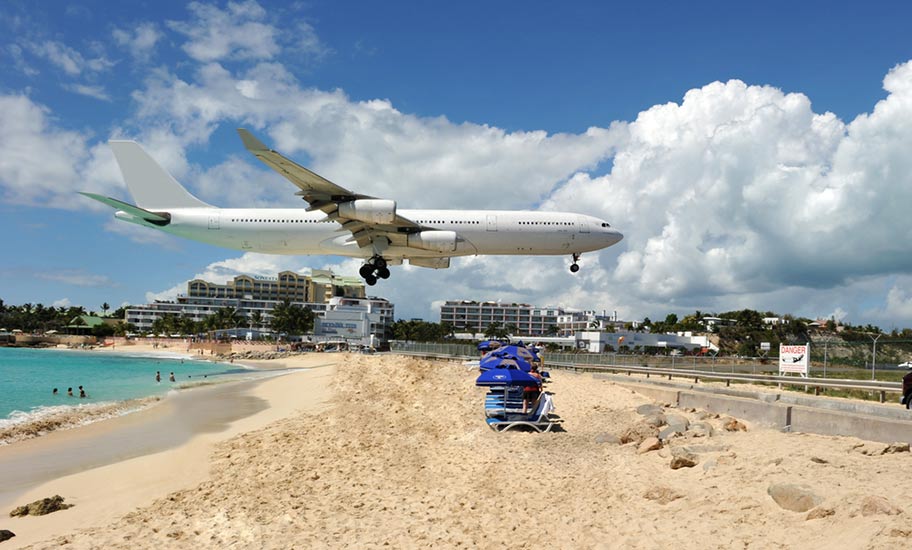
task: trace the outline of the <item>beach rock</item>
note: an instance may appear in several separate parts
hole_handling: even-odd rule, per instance
[[[661,441],[666,441],[676,436],[682,435],[683,431],[679,430],[671,426],[667,426],[658,432],[658,436]]]
[[[675,429],[675,431],[681,433],[686,432],[690,424],[688,419],[680,415],[671,414],[673,415],[667,415],[665,419],[668,426]]]
[[[654,487],[646,491],[643,496],[645,499],[657,502],[662,505],[664,505],[678,499],[683,498],[684,495],[678,493],[671,488],[658,486],[660,487]]]
[[[707,444],[699,444],[697,445],[691,445],[681,446],[680,448],[688,452],[696,454],[703,453],[724,452],[730,449],[730,445],[715,444],[717,445]]]
[[[859,511],[863,517],[867,517],[877,515],[898,515],[902,513],[902,510],[894,505],[884,497],[878,496],[866,496],[863,500]]]
[[[683,448],[678,447],[672,449],[672,455],[673,457],[670,464],[671,469],[675,470],[686,467],[688,468],[693,467],[697,464],[697,456]]]
[[[707,423],[703,422],[697,422],[690,425],[687,430],[687,434],[691,435],[694,437],[711,437],[713,434],[713,429],[711,425]]]
[[[828,464],[829,462],[825,459],[814,456],[810,458],[811,461],[820,464]]]
[[[805,519],[807,521],[809,520],[820,519],[831,516],[835,514],[835,510],[830,508],[817,507],[811,510],[807,515]]]
[[[666,418],[664,414],[658,413],[659,414],[649,415],[642,421],[646,424],[656,427],[660,427],[666,424]]]
[[[768,493],[779,506],[784,509],[797,512],[806,512],[817,506],[822,502],[822,498],[812,492],[810,488],[802,485],[786,483],[772,484],[768,489]]]
[[[639,423],[629,428],[619,437],[622,444],[631,443],[640,443],[647,438],[656,436],[658,432],[657,428],[643,423]]]
[[[637,407],[636,412],[641,415],[646,416],[654,415],[663,413],[663,409],[661,406],[653,404],[645,404]]]
[[[638,448],[637,453],[642,454],[662,448],[662,444],[660,440],[656,437],[649,437],[642,441]]]
[[[9,513],[11,517],[31,515],[36,516],[45,515],[53,512],[70,508],[74,505],[70,504],[64,504],[64,498],[59,495],[38,500],[23,506],[19,506]]]
[[[736,419],[732,418],[727,418],[723,424],[723,428],[727,431],[747,431],[746,425]]]
[[[896,442],[886,447],[882,452],[882,454],[890,454],[904,452],[910,452],[910,443],[902,443]]]
[[[595,443],[600,444],[620,444],[621,440],[618,436],[608,433],[601,433],[595,437]]]
[[[718,463],[716,459],[710,459],[703,464],[703,468],[704,472],[708,472],[718,466]]]
[[[719,414],[706,411],[702,411],[698,416],[699,420],[717,419],[721,416]]]
[[[12,537],[17,536],[12,532],[8,530],[2,529],[4,530],[0,530],[0,542],[2,542],[12,538]]]
[[[885,454],[889,446],[881,444],[868,442],[852,446],[852,450],[867,456],[873,456]]]

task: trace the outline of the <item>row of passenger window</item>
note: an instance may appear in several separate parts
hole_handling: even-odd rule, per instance
[[[231,219],[231,222],[244,223],[326,223],[327,220],[286,219]]]

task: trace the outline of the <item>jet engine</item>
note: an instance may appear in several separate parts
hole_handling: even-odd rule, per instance
[[[392,224],[396,216],[396,202],[392,200],[380,199],[359,199],[352,201],[338,204],[338,212],[340,217],[364,222],[374,224]]]
[[[417,233],[408,235],[407,244],[409,247],[442,252],[451,252],[456,250],[457,244],[457,236],[455,232],[451,231],[421,231]]]

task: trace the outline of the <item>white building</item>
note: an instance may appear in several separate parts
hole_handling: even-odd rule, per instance
[[[593,311],[576,311],[550,306],[543,307],[520,303],[495,302],[491,301],[481,302],[465,300],[460,301],[448,300],[441,307],[440,322],[450,324],[456,332],[467,333],[484,333],[491,324],[516,325],[516,335],[529,336],[560,335],[572,334],[580,330],[604,328],[613,322],[604,312],[600,315]]]
[[[154,322],[166,314],[199,322],[224,307],[235,308],[242,319],[237,328],[244,328],[268,330],[272,317],[272,310],[279,304],[286,300],[295,305],[311,309],[318,318],[322,317],[338,299],[374,302],[387,304],[382,308],[377,304],[374,309],[384,309],[383,322],[387,324],[378,333],[383,334],[385,327],[392,324],[393,305],[385,300],[364,298],[364,283],[360,278],[335,276],[331,271],[313,270],[309,276],[286,271],[279,273],[277,277],[253,277],[242,275],[225,284],[212,283],[200,280],[188,281],[188,294],[178,296],[175,302],[156,302],[146,305],[126,308],[125,321],[134,325],[139,332],[150,332]],[[260,321],[258,325],[252,321],[254,314],[259,314]]]
[[[365,299],[337,297],[331,298],[323,316],[315,319],[314,334],[314,341],[342,341],[376,347],[380,341],[385,339],[386,330],[393,323],[394,307],[388,300],[375,298]]]

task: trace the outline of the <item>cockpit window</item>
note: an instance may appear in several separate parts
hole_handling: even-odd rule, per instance
[[[610,227],[610,224],[606,223],[602,222],[604,223],[601,223],[601,227]]]

